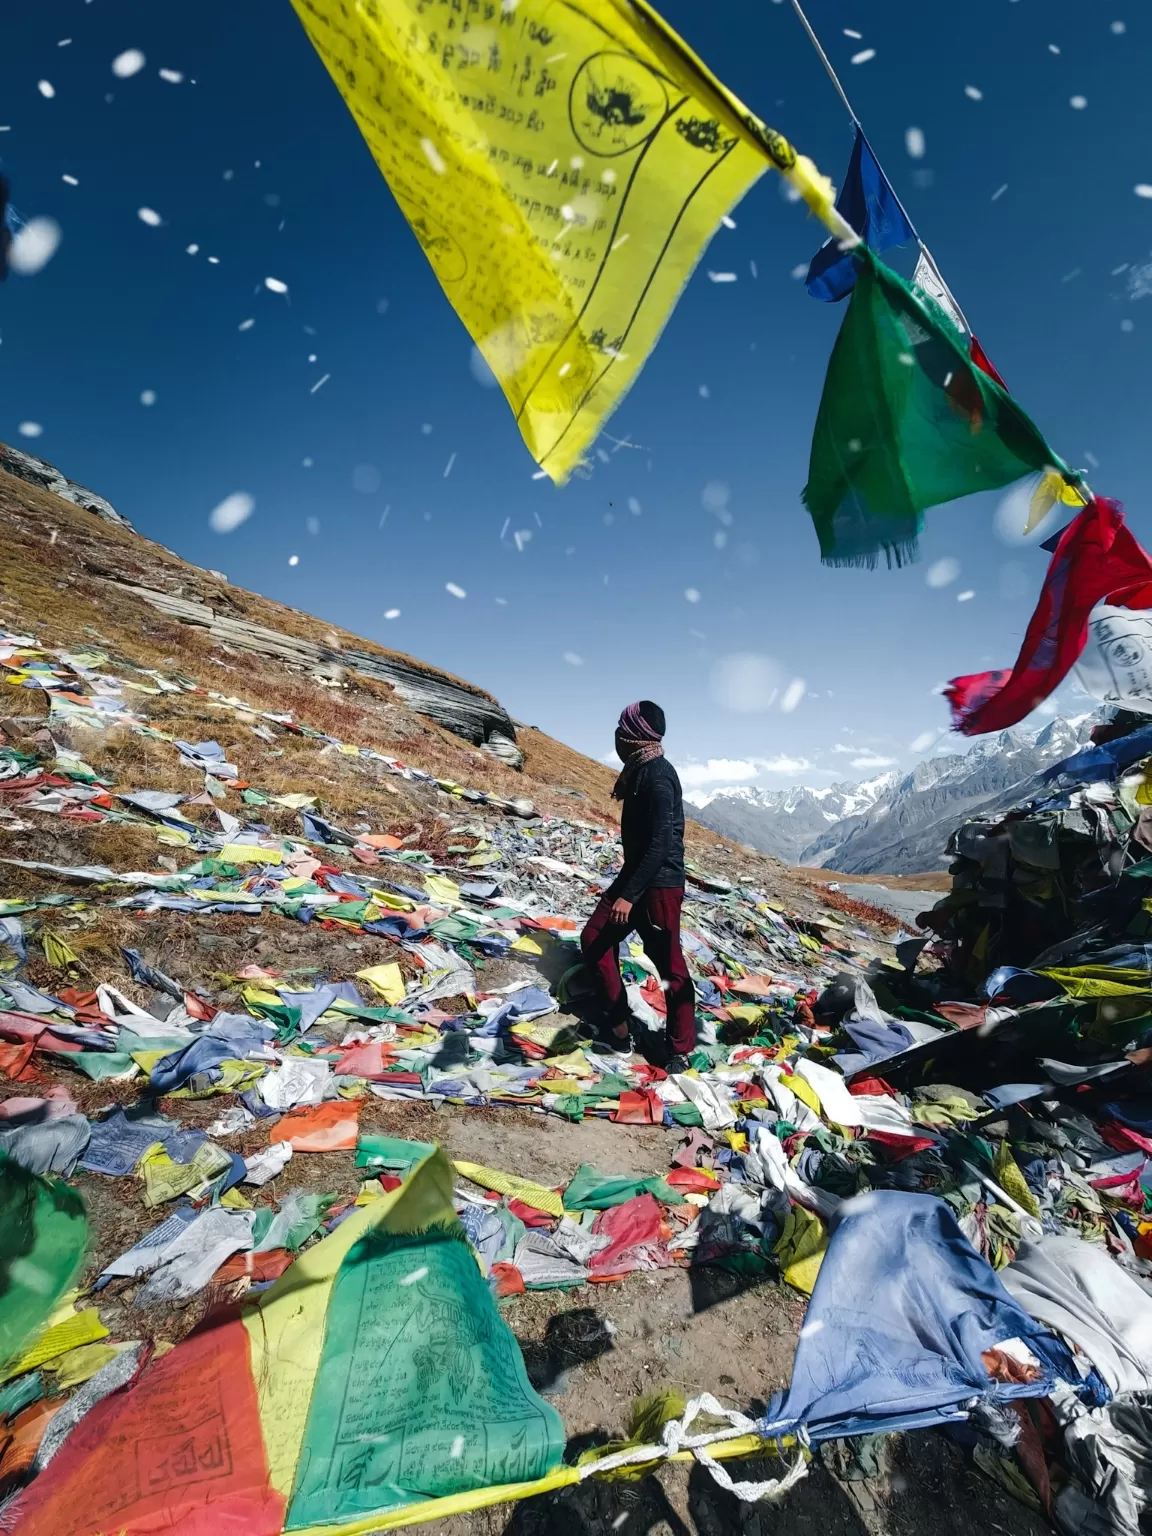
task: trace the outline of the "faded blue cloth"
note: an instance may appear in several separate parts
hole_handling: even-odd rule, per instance
[[[413,929],[403,916],[384,916],[361,924],[364,931],[380,936],[386,936],[399,940],[418,940],[430,932],[427,928]]]
[[[137,948],[122,947],[121,951],[128,963],[133,980],[168,994],[178,1002],[183,1001],[184,989],[177,982],[145,961]]]
[[[1152,724],[1110,742],[1086,749],[1048,768],[1041,777],[1049,781],[1063,775],[1069,775],[1085,781],[1111,779],[1134,762],[1152,753]]]
[[[499,1217],[493,1210],[467,1204],[459,1213],[459,1218],[473,1246],[485,1262],[487,1268],[497,1261],[505,1243],[505,1230]]]
[[[57,1012],[73,1018],[74,1010],[59,999],[26,982],[20,981],[12,976],[5,976],[0,981],[0,988],[12,1001],[15,1008],[25,1013],[40,1014]]]
[[[556,1003],[548,992],[538,987],[528,986],[510,996],[500,1008],[488,1017],[482,1026],[471,1032],[490,1037],[501,1033],[503,1029],[517,1023],[555,1011]]]
[[[983,1089],[981,1095],[987,1103],[995,1109],[1002,1109],[1040,1096],[1051,1091],[1051,1085],[1046,1083],[1013,1083],[1000,1085],[989,1089]]]
[[[6,945],[11,948],[16,955],[19,962],[23,964],[27,958],[26,941],[22,923],[17,916],[0,918],[0,944]]]
[[[335,874],[326,876],[326,882],[330,890],[336,894],[349,895],[360,898],[368,898],[369,890],[365,885],[348,875]]]
[[[491,957],[501,957],[507,953],[511,946],[512,939],[506,935],[487,934],[476,935],[464,942],[471,948],[477,950],[483,955]]]
[[[845,180],[836,201],[836,209],[872,250],[878,253],[918,237],[861,130],[857,125],[855,140]],[[812,259],[805,285],[811,296],[829,302],[843,300],[856,284],[856,264],[852,251],[841,251],[837,237],[831,236]]]
[[[167,1142],[179,1129],[175,1122],[158,1115],[128,1116],[120,1104],[104,1121],[91,1121],[91,1137],[78,1166],[86,1170],[120,1178],[130,1174],[146,1149],[157,1142]]]
[[[1134,1131],[1145,1136],[1152,1136],[1152,1101],[1146,1098],[1141,1100],[1114,1101],[1104,1104],[1101,1113],[1101,1118],[1109,1118]]]
[[[249,1014],[232,1013],[221,1010],[200,1029],[198,1038],[210,1038],[227,1041],[237,1048],[234,1054],[249,1050],[256,1050],[276,1037],[276,1027],[267,1021]]]
[[[150,1087],[155,1094],[163,1095],[183,1086],[191,1077],[199,1073],[210,1072],[226,1059],[235,1059],[239,1054],[236,1042],[231,1039],[203,1034],[188,1045],[161,1058],[153,1067],[150,1074]]]
[[[842,1027],[858,1048],[858,1053],[837,1053],[833,1059],[847,1075],[887,1060],[909,1049],[916,1043],[912,1034],[904,1025],[897,1023],[883,1025],[870,1020],[846,1019]]]
[[[360,1007],[363,1001],[353,982],[343,981],[336,983],[327,983],[313,990],[296,992],[278,988],[278,995],[288,1007],[299,1009],[300,1017],[300,1033],[306,1032],[336,1000],[340,1000]]]
[[[929,1426],[967,1418],[964,1405],[976,1398],[994,1402],[1049,1395],[1057,1379],[1072,1385],[1092,1407],[1108,1402],[1110,1391],[1094,1370],[1084,1382],[1069,1349],[1022,1308],[964,1236],[947,1204],[928,1195],[884,1191],[867,1193],[843,1203],[800,1331],[790,1387],[775,1397],[756,1430],[770,1437],[804,1426],[813,1441]],[[1023,1340],[1041,1362],[1042,1377],[1031,1384],[991,1381],[981,1352],[1013,1337]]]
[[[311,842],[323,844],[338,844],[348,846],[355,845],[356,838],[338,828],[325,818],[316,813],[302,810],[300,813],[305,837]]]
[[[1008,966],[1000,966],[986,978],[981,988],[986,999],[1002,999],[1009,1003],[1021,1005],[1050,999],[1064,995],[1062,988],[1052,980],[1025,969]]]

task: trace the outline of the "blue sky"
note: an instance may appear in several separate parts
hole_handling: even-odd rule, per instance
[[[135,0],[47,0],[6,15],[0,77],[0,156],[21,215],[58,220],[64,240],[44,270],[0,287],[0,437],[42,455],[110,499],[145,534],[242,584],[465,675],[493,691],[514,715],[600,757],[620,706],[639,695],[657,698],[669,714],[669,753],[696,785],[738,780],[774,785],[865,777],[948,745],[941,679],[1014,660],[1047,557],[997,533],[996,496],[930,510],[919,564],[900,571],[825,570],[799,498],[824,371],[843,309],[813,302],[793,275],[819,245],[822,231],[766,175],[715,238],[639,381],[609,425],[590,475],[560,490],[537,480],[502,395],[476,379],[471,346],[286,0],[158,6]],[[971,0],[967,4],[812,0],[809,9],[887,171],[993,360],[1059,452],[1126,505],[1136,536],[1152,541],[1146,504],[1152,205],[1133,190],[1152,181],[1146,103],[1150,18],[1131,1]],[[852,145],[846,117],[788,4],[666,0],[664,12],[731,87],[838,181]],[[210,528],[210,511],[234,492],[254,498],[254,514],[231,534]],[[131,78],[116,76],[111,62],[133,48],[147,61]],[[907,129],[922,131],[924,155],[908,153]],[[711,283],[708,269],[735,272],[737,282]],[[1067,686],[1060,707],[1084,708]]]

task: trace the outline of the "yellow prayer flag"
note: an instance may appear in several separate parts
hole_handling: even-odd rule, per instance
[[[454,1160],[453,1165],[457,1173],[484,1188],[518,1199],[523,1203],[557,1218],[563,1217],[564,1209],[560,1195],[553,1190],[526,1179],[465,1160]]]
[[[450,908],[461,904],[460,887],[450,879],[433,874],[425,877],[425,889],[430,900],[437,905]]]
[[[367,981],[374,991],[389,1005],[395,1006],[404,1000],[406,993],[405,984],[398,963],[391,962],[367,968],[356,973],[358,978]]]
[[[856,239],[833,209],[831,185],[775,131],[765,126],[725,89],[644,0],[393,0],[291,0],[453,305],[504,390],[529,451],[554,481],[562,484],[638,374],[720,220],[771,164],[780,170],[836,234]]]
[[[223,847],[215,857],[222,862],[235,865],[246,863],[275,864],[281,863],[284,857],[282,849],[261,847],[254,844],[230,844]]]
[[[1059,471],[1050,470],[1040,476],[1030,499],[1028,516],[1023,531],[1026,536],[1043,521],[1057,501],[1065,505],[1078,508],[1087,504],[1086,496]]]
[[[78,957],[65,941],[49,930],[44,929],[41,936],[45,956],[49,964],[58,969],[64,969],[78,964]]]
[[[69,1300],[69,1310],[58,1309],[46,1328],[17,1359],[11,1362],[3,1374],[2,1380],[7,1381],[83,1345],[99,1341],[107,1337],[109,1331],[103,1324],[96,1309],[74,1310]]]

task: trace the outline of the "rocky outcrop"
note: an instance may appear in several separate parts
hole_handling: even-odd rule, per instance
[[[517,769],[523,768],[523,756],[515,741],[515,725],[497,701],[476,688],[408,658],[353,649],[330,647],[222,614],[204,603],[149,588],[114,582],[120,591],[182,622],[206,628],[212,637],[235,648],[277,658],[333,682],[346,670],[387,683],[409,707]]]
[[[64,476],[56,467],[41,459],[0,442],[0,469],[18,478],[50,492],[93,513],[105,521],[127,528],[133,526],[120,514],[102,497]]]

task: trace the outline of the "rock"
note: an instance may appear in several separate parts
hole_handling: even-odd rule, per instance
[[[81,485],[66,478],[61,472],[48,462],[0,442],[0,469],[14,476],[48,491],[93,513],[108,522],[131,528],[131,524],[104,499]]]
[[[229,617],[199,601],[106,578],[120,590],[185,623],[204,627],[219,644],[274,657],[330,679],[352,672],[387,683],[410,708],[481,748],[497,737],[507,745],[494,748],[492,754],[509,763],[508,749],[520,755],[515,745],[515,726],[496,700],[471,685],[403,656],[326,646],[262,626]]]
[[[481,750],[489,754],[517,771],[522,771],[524,766],[524,755],[514,741],[499,731],[493,731],[481,745]]]

